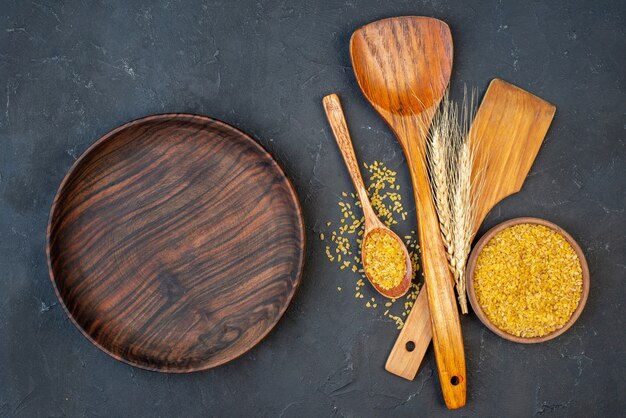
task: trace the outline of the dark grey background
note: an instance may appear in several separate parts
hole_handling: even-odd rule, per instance
[[[534,416],[605,417],[624,416],[626,386],[624,281],[626,269],[625,233],[626,3],[622,1],[499,2],[441,1],[179,1],[50,1],[0,0],[0,417],[145,417],[264,416],[303,417],[425,416],[520,417]],[[386,373],[382,366],[398,331],[379,311],[366,310],[352,298],[353,277],[327,262],[318,234],[337,213],[336,204],[339,192],[352,188],[319,103],[325,93],[341,94],[359,157],[364,161],[378,159],[397,169],[407,198],[408,176],[401,151],[386,126],[367,105],[355,84],[348,53],[349,36],[361,25],[380,18],[408,14],[434,16],[450,23],[456,45],[452,88],[457,93],[465,82],[483,93],[491,77],[505,78],[557,105],[557,116],[521,193],[502,202],[486,220],[482,230],[515,216],[540,216],[560,224],[579,241],[589,260],[592,284],[588,305],[576,325],[559,339],[531,347],[503,341],[485,329],[473,314],[462,318],[468,367],[468,404],[462,411],[448,412],[443,405],[432,351],[413,383]],[[252,134],[277,158],[295,184],[304,209],[308,235],[307,261],[302,285],[285,317],[263,343],[241,358],[215,370],[187,375],[167,375],[135,369],[112,359],[91,345],[70,323],[57,302],[47,272],[44,243],[48,211],[59,182],[80,153],[102,134],[131,119],[162,112],[196,112],[226,121]]]

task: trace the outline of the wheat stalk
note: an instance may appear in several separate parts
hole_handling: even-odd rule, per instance
[[[449,154],[450,150],[447,145],[449,139],[451,135],[450,129],[455,125],[451,122],[452,115],[450,113],[456,111],[451,107],[446,92],[439,111],[434,118],[429,135],[429,145],[427,148],[428,166],[433,199],[440,222],[440,228],[447,252],[448,261],[451,262],[453,258],[452,250],[453,246],[450,199],[449,192],[451,189],[449,182],[449,168],[447,165],[450,160]]]
[[[463,313],[467,313],[467,304],[465,288],[465,268],[471,244],[472,234],[471,185],[471,153],[469,143],[466,139],[459,146],[457,152],[457,167],[456,182],[453,188],[452,202],[453,248],[453,254],[454,262],[452,266],[454,270],[459,303]]]
[[[476,144],[469,137],[469,127],[473,117],[474,93],[468,101],[467,91],[464,90],[461,117],[456,105],[450,100],[448,93],[444,95],[439,111],[433,121],[429,135],[428,148],[428,166],[433,198],[439,220],[440,228],[447,254],[449,265],[454,278],[460,307],[464,314],[468,312],[467,306],[465,268],[472,243],[476,202],[472,197],[478,195],[477,188],[472,183],[471,176],[474,160],[474,151],[471,144]]]

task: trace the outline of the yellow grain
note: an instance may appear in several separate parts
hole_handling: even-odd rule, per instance
[[[406,274],[406,262],[404,253],[399,243],[392,237],[389,234],[375,230],[367,236],[364,247],[366,271],[371,280],[382,288],[387,290],[395,287],[399,285]]]
[[[395,300],[379,304],[370,296],[376,292],[366,282],[360,254],[355,248],[360,249],[364,232],[364,221],[358,196],[353,192],[341,192],[337,204],[339,218],[325,222],[328,229],[320,233],[320,239],[325,240],[326,235],[331,237],[325,250],[329,261],[337,264],[340,270],[351,271],[355,280],[355,299],[366,299],[370,304],[370,309],[376,309],[380,306],[385,311],[383,315],[393,321],[398,329],[402,328],[403,324],[401,308],[405,303],[394,305]],[[398,221],[404,221],[409,217],[402,205],[402,196],[396,178],[397,173],[387,168],[383,162],[375,161],[370,164],[364,163],[367,185],[367,191],[374,210],[384,224],[388,226],[398,225]],[[416,231],[412,231],[402,238],[409,250],[410,258],[414,271],[419,271],[419,250]],[[419,288],[412,285],[406,300],[415,300]],[[337,225],[330,228],[333,223]]]
[[[580,262],[574,250],[564,237],[550,228],[534,224],[519,224],[508,228],[495,235],[483,248],[477,260],[474,276],[474,285],[477,299],[484,313],[493,324],[504,331],[519,337],[537,337],[546,335],[564,326],[578,305],[582,294],[582,270]]]

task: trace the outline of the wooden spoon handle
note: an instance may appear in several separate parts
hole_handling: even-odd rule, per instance
[[[418,206],[418,228],[424,277],[428,287],[427,292],[432,326],[433,342],[441,385],[445,401],[448,408],[453,409],[464,406],[466,401],[466,377],[464,347],[460,325],[458,310],[447,259],[443,242],[441,237],[436,213],[429,195],[423,196],[424,188],[421,188]]]
[[[367,230],[368,226],[377,226],[380,222],[377,217],[371,206],[360,171],[340,101],[336,94],[331,94],[323,97],[323,105],[330,125],[354,185],[356,189],[363,209]]]
[[[402,143],[407,144],[406,151],[414,189],[418,221],[418,229],[424,278],[428,288],[426,292],[430,314],[434,348],[441,386],[446,406],[451,409],[462,407],[466,401],[466,373],[464,347],[452,277],[448,264],[445,247],[440,232],[437,214],[433,203],[426,165],[426,144],[424,122],[410,120],[395,132],[403,139]],[[421,345],[420,350],[426,351]]]

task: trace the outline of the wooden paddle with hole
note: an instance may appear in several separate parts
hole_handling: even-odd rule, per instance
[[[449,27],[443,22],[434,18],[408,16],[381,20],[369,24],[355,31],[351,37],[350,50],[354,70],[359,86],[367,99],[393,130],[406,156],[414,189],[424,277],[429,286],[428,299],[439,378],[446,406],[451,409],[462,407],[466,401],[466,381],[464,348],[455,296],[443,242],[439,229],[436,211],[432,201],[426,163],[426,141],[428,128],[449,82],[452,64],[452,38]]]
[[[472,182],[480,176],[480,181],[484,181],[477,198],[478,204],[474,229],[475,233],[487,214],[498,202],[510,195],[519,191],[530,169],[550,125],[556,110],[555,106],[513,85],[498,79],[494,79],[487,90],[470,130],[470,137],[476,150]],[[385,367],[387,371],[409,380],[414,379],[432,337],[430,322],[430,314],[424,285],[389,356]]]

